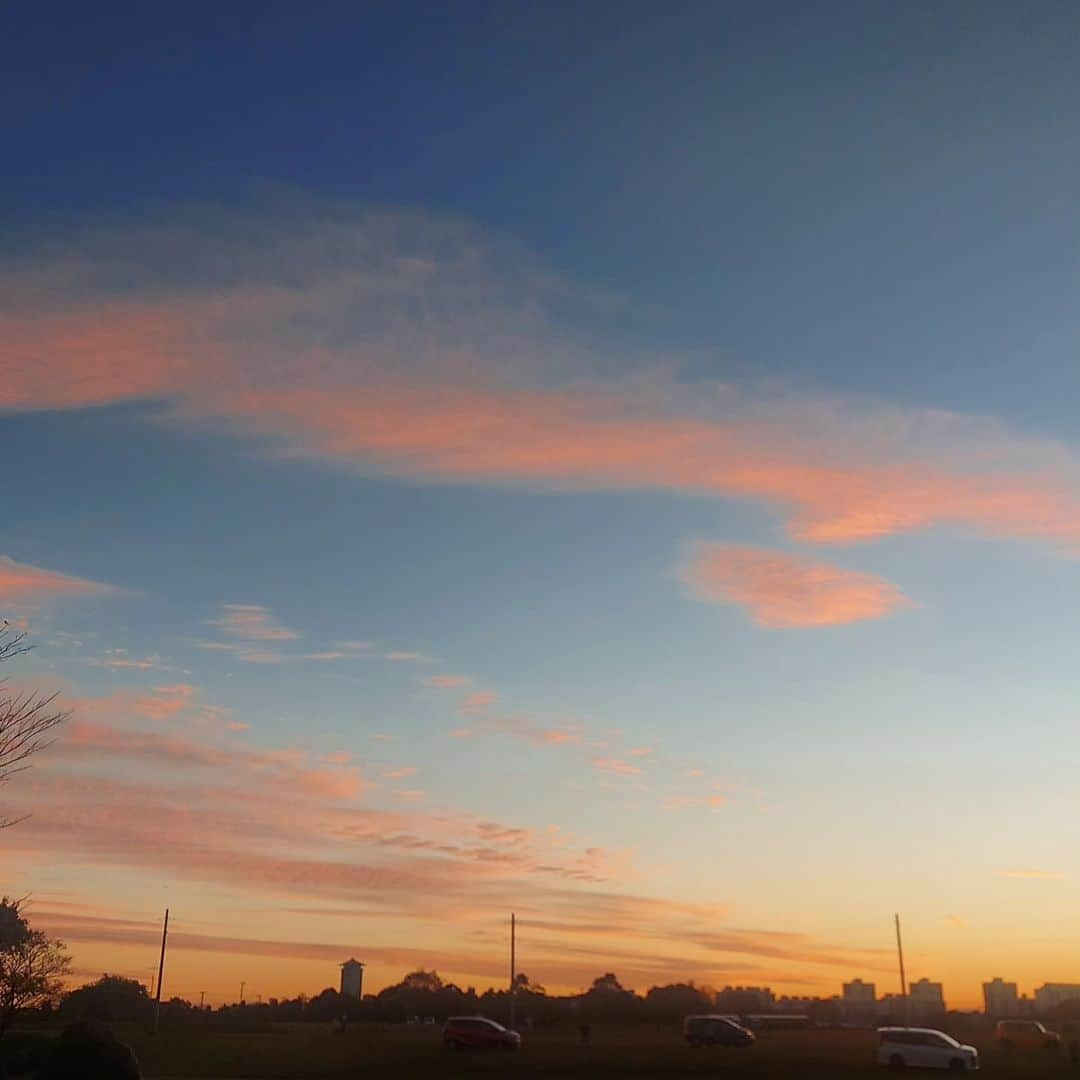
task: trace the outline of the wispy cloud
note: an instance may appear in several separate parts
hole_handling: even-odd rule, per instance
[[[734,604],[746,608],[757,625],[772,628],[801,628],[839,625],[883,617],[911,603],[896,586],[871,574],[849,570],[784,552],[755,548],[698,543],[679,572],[696,597],[713,603]]]
[[[722,793],[704,796],[671,796],[660,805],[663,810],[677,810],[691,808],[703,808],[711,810],[720,810],[726,805],[727,799]]]
[[[65,696],[64,705],[71,710],[75,719],[99,718],[109,720],[137,718],[159,722],[170,721],[193,709],[197,702],[197,689],[190,684],[179,683],[152,687],[151,691],[118,690],[105,696],[95,697]]]
[[[446,690],[457,689],[468,685],[471,681],[468,676],[457,674],[443,674],[423,677],[420,681],[425,685],[434,688]]]
[[[419,771],[414,767],[403,767],[383,772],[385,773],[381,774],[386,778],[391,779],[399,779],[414,775]]]
[[[84,761],[92,754],[114,762],[126,759],[136,759],[167,770],[190,769],[272,775],[284,790],[327,799],[351,799],[359,793],[361,785],[360,773],[354,768],[307,764],[308,754],[299,750],[263,750],[182,734],[167,733],[120,727],[108,722],[83,719],[77,716],[53,751],[62,758],[75,755]]]
[[[391,650],[383,654],[384,659],[394,662],[403,663],[410,663],[425,664],[438,663],[437,659],[420,652],[401,650]]]
[[[850,542],[943,525],[958,525],[986,535],[1026,538],[1073,551],[1080,542],[1080,459],[1064,444],[1018,436],[991,419],[856,400],[676,380],[658,358],[650,374],[597,378],[588,373],[611,370],[607,355],[583,344],[549,313],[580,301],[582,292],[524,260],[517,266],[477,231],[435,220],[321,210],[318,214],[275,213],[198,230],[167,224],[85,232],[60,256],[46,249],[9,259],[0,277],[2,362],[8,375],[0,386],[0,409],[73,408],[152,398],[170,401],[181,418],[225,418],[243,431],[269,435],[284,452],[330,458],[368,471],[427,479],[570,488],[666,490],[768,502],[784,516],[794,537],[816,543]],[[103,285],[120,265],[148,284],[144,295]],[[184,287],[170,277],[177,250],[185,253]],[[221,249],[234,254],[222,273]],[[431,342],[453,342],[441,353]]]
[[[297,632],[278,623],[265,606],[245,604],[225,604],[222,608],[222,616],[212,624],[220,627],[226,633],[246,641],[263,642],[275,642],[295,640],[300,636]]]
[[[476,713],[486,710],[498,702],[499,696],[494,690],[482,689],[468,694],[460,703],[460,709],[465,713]]]
[[[170,665],[165,664],[159,656],[136,657],[129,655],[126,649],[108,649],[103,656],[94,658],[88,661],[91,665],[114,670],[123,670],[127,669],[143,671],[150,670],[168,670]]]
[[[116,591],[110,586],[24,563],[20,563],[0,554],[0,602],[17,605],[27,601],[36,601],[53,597],[80,597],[98,595]]]
[[[642,767],[621,759],[600,757],[591,759],[594,768],[600,771],[625,776],[640,775],[643,771]]]

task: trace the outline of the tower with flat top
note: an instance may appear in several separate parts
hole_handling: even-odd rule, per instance
[[[364,965],[352,958],[341,964],[340,991],[341,996],[359,1001],[362,996],[363,973]]]

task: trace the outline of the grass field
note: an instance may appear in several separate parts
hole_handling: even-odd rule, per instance
[[[482,1076],[662,1077],[687,1076],[850,1078],[883,1076],[874,1063],[876,1040],[873,1032],[821,1030],[763,1036],[753,1048],[692,1050],[682,1044],[676,1031],[653,1028],[594,1028],[591,1046],[581,1046],[574,1028],[527,1033],[519,1053],[456,1053],[442,1048],[439,1027],[358,1026],[342,1034],[321,1025],[285,1025],[272,1033],[244,1034],[208,1029],[165,1030],[155,1036],[133,1030],[118,1033],[136,1050],[146,1078],[194,1078],[218,1080],[265,1078],[269,1080],[386,1076],[400,1078]],[[1005,1062],[995,1050],[982,1045],[983,1077],[1080,1076],[1062,1060],[1034,1053]],[[912,1069],[908,1075],[925,1075]]]

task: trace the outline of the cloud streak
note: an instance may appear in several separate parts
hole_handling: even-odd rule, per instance
[[[264,606],[245,604],[225,604],[222,608],[222,616],[212,624],[219,626],[225,633],[249,642],[276,642],[296,640],[300,636],[297,632],[279,624]]]
[[[329,459],[371,472],[428,480],[574,489],[655,490],[762,501],[778,509],[794,538],[816,543],[853,542],[938,526],[957,526],[989,536],[1023,538],[1074,551],[1080,541],[1080,461],[1063,445],[1014,435],[993,421],[937,411],[899,410],[866,400],[816,399],[715,384],[683,385],[659,362],[650,375],[595,376],[613,369],[610,357],[580,345],[552,311],[580,300],[574,289],[523,261],[509,263],[480,233],[429,219],[337,213],[272,215],[204,232],[175,226],[86,233],[81,250],[26,252],[0,266],[0,367],[0,409],[75,408],[152,398],[170,402],[177,416],[201,423],[211,419],[274,440],[281,453]],[[239,608],[230,627],[258,631],[258,616]],[[119,286],[135,277],[144,284],[140,293]]]
[[[871,574],[843,569],[833,565],[778,551],[757,548],[698,543],[679,573],[694,595],[707,602],[738,605],[747,610],[756,624],[775,629],[833,626],[882,618],[911,603],[896,586]]]
[[[18,562],[6,556],[0,555],[0,603],[15,604],[57,597],[81,597],[105,594],[116,590],[110,586],[28,564]]]

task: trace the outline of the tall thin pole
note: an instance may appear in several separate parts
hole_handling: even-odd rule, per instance
[[[242,981],[240,988],[240,1005],[244,1005],[244,992],[246,984],[246,981]]]
[[[899,916],[897,912],[894,917],[898,955],[902,1002],[904,1011],[905,1023],[907,1022],[908,1016],[907,991],[903,954],[901,933]]]
[[[203,1010],[204,1006],[205,996],[205,990],[200,990],[200,1010]]]
[[[153,1031],[157,1033],[159,1025],[160,1003],[168,926],[169,914],[169,909],[165,908],[163,929],[155,998],[155,1005],[153,1027]]]
[[[511,919],[510,984],[510,1029],[515,1030],[516,1012],[516,915],[512,912]]]

